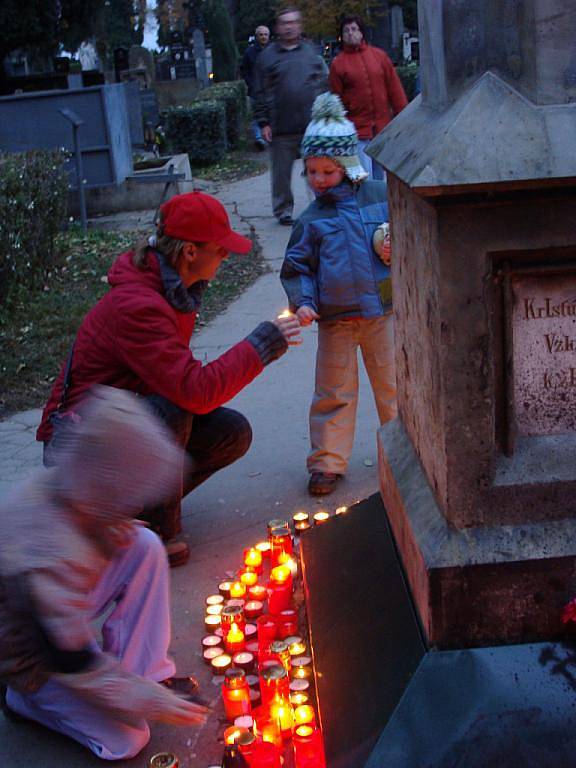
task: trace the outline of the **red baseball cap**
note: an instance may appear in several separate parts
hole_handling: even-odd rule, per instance
[[[175,196],[161,206],[163,230],[166,235],[181,240],[192,242],[215,242],[233,253],[246,254],[251,250],[253,245],[251,240],[232,230],[227,213],[223,205],[214,197],[199,191],[192,192]]]

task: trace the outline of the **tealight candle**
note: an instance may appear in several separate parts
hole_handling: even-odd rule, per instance
[[[255,547],[261,554],[263,559],[270,557],[270,545],[269,541],[263,541],[256,544]]]
[[[254,654],[255,657],[257,657],[259,652],[259,645],[258,640],[253,640],[251,641],[247,641],[246,644],[245,650],[249,652]]]
[[[262,560],[262,554],[259,550],[252,546],[251,548],[244,550],[244,563],[246,567],[254,568],[257,574],[261,574],[263,569]]]
[[[251,619],[255,619],[262,614],[263,608],[263,603],[257,600],[253,600],[246,603],[244,607],[244,611],[246,618]]]
[[[230,588],[230,598],[242,598],[246,593],[246,587],[241,581],[233,582]]]
[[[247,733],[248,729],[238,726],[235,724],[225,729],[224,734],[224,743],[227,745],[231,745],[235,744],[243,733]]]
[[[220,594],[216,595],[211,595],[206,598],[206,605],[210,606],[222,604],[224,601],[224,596]]]
[[[250,652],[246,651],[242,651],[237,653],[233,656],[233,662],[234,666],[244,670],[245,672],[252,669],[254,667],[255,659],[254,654]]]
[[[212,635],[205,636],[202,640],[202,644],[204,648],[214,647],[221,646],[223,642],[222,638],[221,638],[216,635],[212,634]]]
[[[228,581],[224,581],[219,584],[218,588],[221,595],[225,598],[230,598],[230,589],[232,585],[232,582]]]
[[[314,514],[314,524],[317,525],[325,523],[330,517],[329,513],[325,511],[320,511]]]
[[[237,598],[234,598],[227,600],[225,604],[225,607],[234,606],[238,606],[242,608],[243,608],[245,604],[245,600],[243,599]]]
[[[290,692],[290,701],[294,707],[298,707],[307,703],[309,699],[309,695],[304,692]]]
[[[313,674],[311,657],[303,656],[291,658],[291,677],[298,679],[310,679]]]
[[[213,674],[218,675],[222,675],[231,667],[232,663],[232,659],[230,655],[224,653],[212,659],[211,664]]]
[[[250,599],[263,602],[267,599],[267,591],[265,585],[256,585],[248,588],[248,595]]]
[[[247,623],[245,626],[244,632],[247,639],[252,638],[257,634],[257,629],[256,625],[251,623]]]
[[[294,711],[294,726],[297,727],[301,725],[308,725],[314,728],[316,725],[315,713],[313,707],[309,705],[299,705]]]
[[[250,571],[246,570],[242,571],[239,577],[242,584],[247,588],[251,587],[257,584],[258,580],[258,574],[254,571]]]
[[[239,728],[243,728],[247,730],[251,730],[253,726],[253,717],[250,715],[244,715],[237,717],[234,721],[234,725]]]
[[[310,681],[306,679],[292,679],[289,684],[289,689],[291,692],[298,693],[308,692],[310,688]]]
[[[308,512],[301,511],[294,514],[292,519],[296,535],[299,535],[301,532],[310,528],[310,517]]]
[[[245,646],[245,633],[240,629],[236,623],[233,623],[230,629],[224,637],[224,645],[227,652],[233,654],[244,650]]]
[[[341,506],[337,508],[336,507],[335,514],[338,516],[342,514],[344,514],[348,511],[348,507],[346,506]]]
[[[300,639],[298,639],[289,644],[289,651],[291,656],[302,656],[306,651],[306,644]]]
[[[223,604],[214,604],[216,605],[211,605],[207,606],[206,610],[206,614],[209,615],[214,615],[219,616],[224,608]]]
[[[209,633],[214,634],[214,630],[220,626],[221,620],[219,615],[207,615],[205,618],[205,628]]]
[[[225,653],[222,647],[211,647],[203,650],[203,657],[206,664],[210,665],[213,659]]]

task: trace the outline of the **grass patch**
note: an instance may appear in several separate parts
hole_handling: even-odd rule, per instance
[[[3,307],[0,313],[0,417],[5,417],[17,411],[42,406],[45,401],[85,314],[108,289],[105,277],[115,257],[128,248],[145,233],[130,231],[110,232],[90,229],[85,236],[78,230],[73,229],[59,236],[58,246],[62,253],[61,266],[53,271],[42,285],[17,297],[9,308]],[[260,275],[267,270],[260,251],[257,247],[250,258],[232,256],[223,263],[218,275],[206,292],[198,325],[205,325],[219,313]]]

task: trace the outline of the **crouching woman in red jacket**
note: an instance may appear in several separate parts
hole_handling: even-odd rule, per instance
[[[108,273],[109,292],[85,315],[68,359],[63,366],[44,410],[36,438],[44,443],[44,462],[47,467],[57,463],[58,446],[66,441],[66,427],[75,420],[78,409],[92,386],[102,384],[128,390],[145,398],[154,412],[168,424],[191,460],[182,470],[182,485],[177,496],[156,509],[143,513],[165,542],[172,566],[186,562],[189,556],[188,544],[176,538],[181,531],[180,500],[215,472],[239,458],[249,449],[253,433],[244,415],[223,406],[258,375],[266,365],[281,356],[299,332],[299,325],[294,316],[261,323],[244,339],[206,366],[194,358],[189,346],[203,291],[230,252],[248,254],[253,243],[232,230],[225,209],[216,199],[199,191],[176,196],[162,206],[157,235],[136,249],[119,255]]]

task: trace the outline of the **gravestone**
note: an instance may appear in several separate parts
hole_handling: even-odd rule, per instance
[[[561,611],[576,587],[576,174],[575,4],[557,0],[422,0],[419,5],[422,93],[373,140],[368,151],[387,169],[392,238],[399,418],[379,431],[381,492],[429,643],[444,648],[545,640],[562,637]]]

